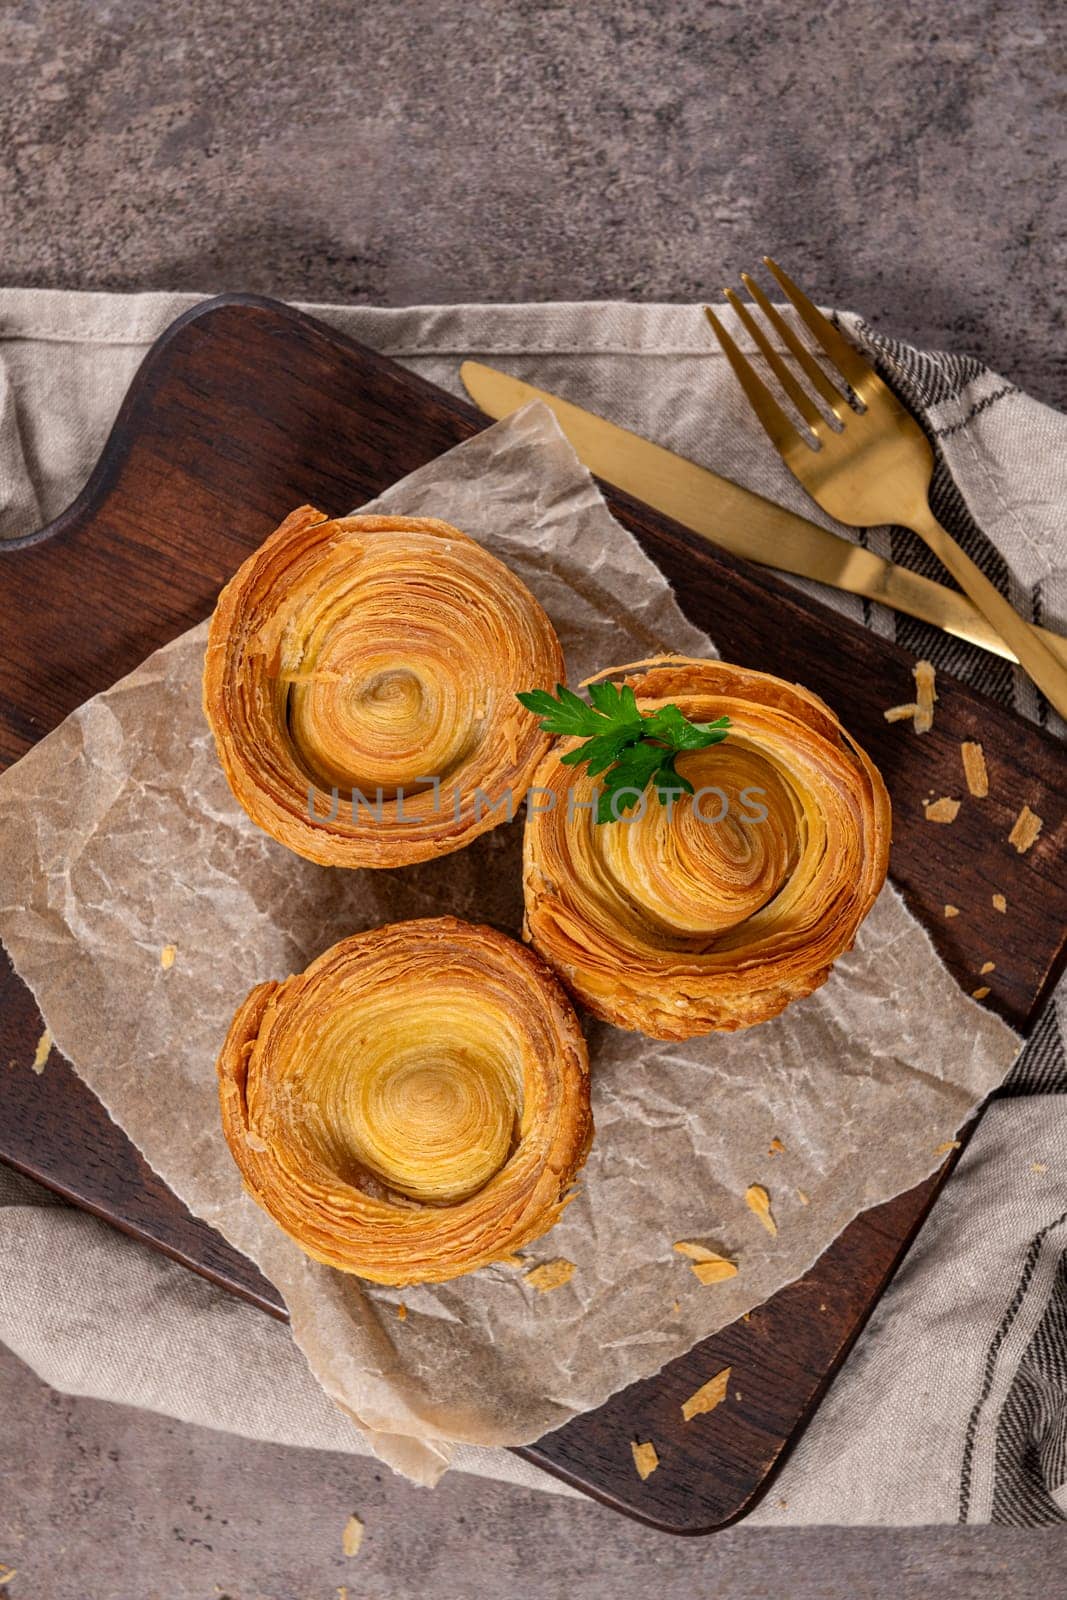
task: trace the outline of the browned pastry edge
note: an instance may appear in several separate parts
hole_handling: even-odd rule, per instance
[[[304,857],[320,864],[350,867],[394,867],[427,860],[462,848],[507,818],[502,798],[510,792],[516,809],[550,740],[514,697],[517,690],[554,686],[565,674],[562,650],[548,617],[519,579],[476,541],[439,519],[369,516],[332,519],[309,505],[296,509],[245,562],[221,593],[210,626],[203,676],[203,705],[230,788],[249,816],[268,833]],[[486,607],[504,606],[491,659],[462,661],[471,686],[493,685],[495,705],[487,723],[472,734],[471,749],[448,774],[425,773],[442,778],[442,801],[434,808],[429,793],[406,793],[402,802],[386,797],[379,817],[363,806],[354,817],[345,784],[334,787],[305,764],[291,734],[280,660],[287,584],[313,588],[316,561],[334,558],[342,542],[364,540],[371,555],[382,556],[374,543],[406,535],[435,542],[441,552],[431,564],[422,563],[420,585],[465,577],[465,563],[476,576],[475,592]],[[401,581],[389,615],[396,617],[404,601]],[[310,817],[310,790],[315,790],[315,821]]]
[[[548,967],[531,950],[494,929],[445,917],[382,927],[339,942],[294,978],[255,986],[235,1014],[217,1063],[222,1130],[250,1195],[313,1259],[376,1282],[395,1285],[446,1280],[505,1258],[547,1231],[562,1215],[592,1140],[587,1047],[570,1000]],[[285,1028],[294,1017],[312,1016],[341,994],[343,1004],[358,1005],[362,986],[379,996],[391,973],[406,972],[423,987],[461,978],[499,1000],[506,995],[509,1015],[524,1039],[522,1136],[502,1166],[478,1191],[457,1202],[417,1204],[356,1166],[342,1178],[327,1170],[307,1136],[322,1108],[302,1102],[291,1071],[283,1074]]]
[[[587,1009],[602,1020],[658,1038],[679,1040],[714,1031],[734,1031],[769,1019],[826,982],[835,960],[849,948],[885,881],[892,835],[889,798],[878,770],[823,702],[809,691],[768,675],[720,662],[670,657],[608,670],[598,676],[630,683],[643,709],[674,702],[694,721],[708,721],[726,713],[780,738],[787,757],[791,742],[810,770],[821,762],[826,774],[824,796],[842,836],[841,816],[857,811],[855,837],[834,839],[837,848],[852,842],[854,873],[839,872],[816,928],[791,944],[787,929],[776,940],[762,934],[746,949],[743,932],[730,928],[723,939],[664,935],[659,948],[654,918],[639,938],[604,912],[604,882],[611,878],[599,853],[612,845],[601,832],[627,823],[591,824],[585,812],[568,824],[563,799],[567,785],[592,793],[593,783],[560,760],[579,740],[560,740],[535,772],[533,786],[557,794],[555,810],[528,811],[524,837],[525,935]],[[627,917],[637,904],[621,885],[617,904]],[[598,879],[595,892],[588,892],[581,874],[592,869]],[[758,908],[766,919],[779,895]],[[730,751],[729,740],[708,755]],[[835,870],[827,850],[828,872]],[[816,873],[816,887],[827,889]]]

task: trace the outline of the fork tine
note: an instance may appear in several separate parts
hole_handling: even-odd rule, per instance
[[[812,354],[766,296],[756,281],[748,273],[740,273],[742,281],[763,313],[819,394],[838,419],[844,422],[850,409],[844,396],[832,383]]]
[[[763,261],[828,357],[854,388],[876,376],[869,364],[818,309],[782,268],[766,255]]]
[[[770,343],[762,329],[733,290],[727,288],[723,290],[725,297],[758,347],[789,399],[808,425],[813,434],[817,424],[823,420],[821,414]]]
[[[705,315],[718,341],[759,420],[775,446],[782,454],[804,443],[803,437],[788,418],[712,310],[704,305]]]

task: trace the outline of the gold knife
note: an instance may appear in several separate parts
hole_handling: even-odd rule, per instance
[[[649,505],[731,553],[890,606],[1012,661],[1017,659],[966,596],[878,556],[743,487],[585,409],[479,362],[465,361],[459,374],[472,400],[488,415],[498,420],[534,399],[548,405],[580,459],[596,476]],[[1067,641],[1044,629],[1037,630],[1067,665]]]

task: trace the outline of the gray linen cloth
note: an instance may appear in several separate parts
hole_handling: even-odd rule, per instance
[[[769,1524],[995,1522],[1034,1526],[1067,1517],[1067,988],[1061,984],[1001,1098],[991,1106],[946,1191],[796,1451],[751,1521]],[[283,1326],[0,1167],[0,1337],[56,1389],[144,1406],[184,1420],[286,1444],[363,1453],[360,1435],[319,1390]],[[692,306],[608,304],[305,309],[457,393],[457,364],[467,356],[485,359],[615,419],[828,526],[769,448]],[[932,498],[938,516],[1025,614],[1067,633],[1067,421],[973,360],[913,350],[842,316],[937,439],[941,458]],[[31,531],[60,512],[88,477],[132,375],[153,339],[199,296],[164,294],[126,296],[0,289],[0,539]],[[1049,715],[1027,680],[1009,665],[880,607],[818,591],[822,599],[1034,718]],[[505,1452],[462,1446],[453,1466],[547,1490],[570,1491]],[[866,535],[871,548],[936,577],[935,565],[911,536],[885,528]]]

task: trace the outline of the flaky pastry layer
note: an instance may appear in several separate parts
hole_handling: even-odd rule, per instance
[[[295,511],[243,565],[221,594],[210,627],[204,674],[204,707],[231,790],[254,821],[279,841],[314,862],[351,867],[395,867],[455,851],[505,819],[520,803],[531,774],[550,742],[515,699],[516,691],[553,686],[564,674],[561,646],[545,613],[519,579],[478,543],[445,522],[426,518],[355,516],[332,520],[309,506]]]
[[[548,1231],[563,1211],[592,1139],[587,1050],[574,1010],[555,977],[533,951],[490,928],[446,917],[385,926],[344,940],[325,952],[301,975],[257,986],[237,1010],[217,1064],[223,1131],[250,1195],[307,1253],[321,1262],[379,1283],[397,1285],[446,1280],[499,1260]]]
[[[726,663],[678,657],[611,670],[599,676],[630,683],[644,712],[673,703],[694,723],[731,718],[726,742],[679,757],[676,768],[699,791],[664,808],[650,792],[631,821],[596,824],[591,806],[596,781],[560,760],[577,740],[560,740],[537,769],[524,835],[525,934],[581,1002],[599,1018],[662,1039],[681,1039],[715,1030],[733,1031],[766,1020],[825,982],[835,959],[850,948],[886,877],[891,836],[890,798],[877,769],[820,699],[798,686]]]

